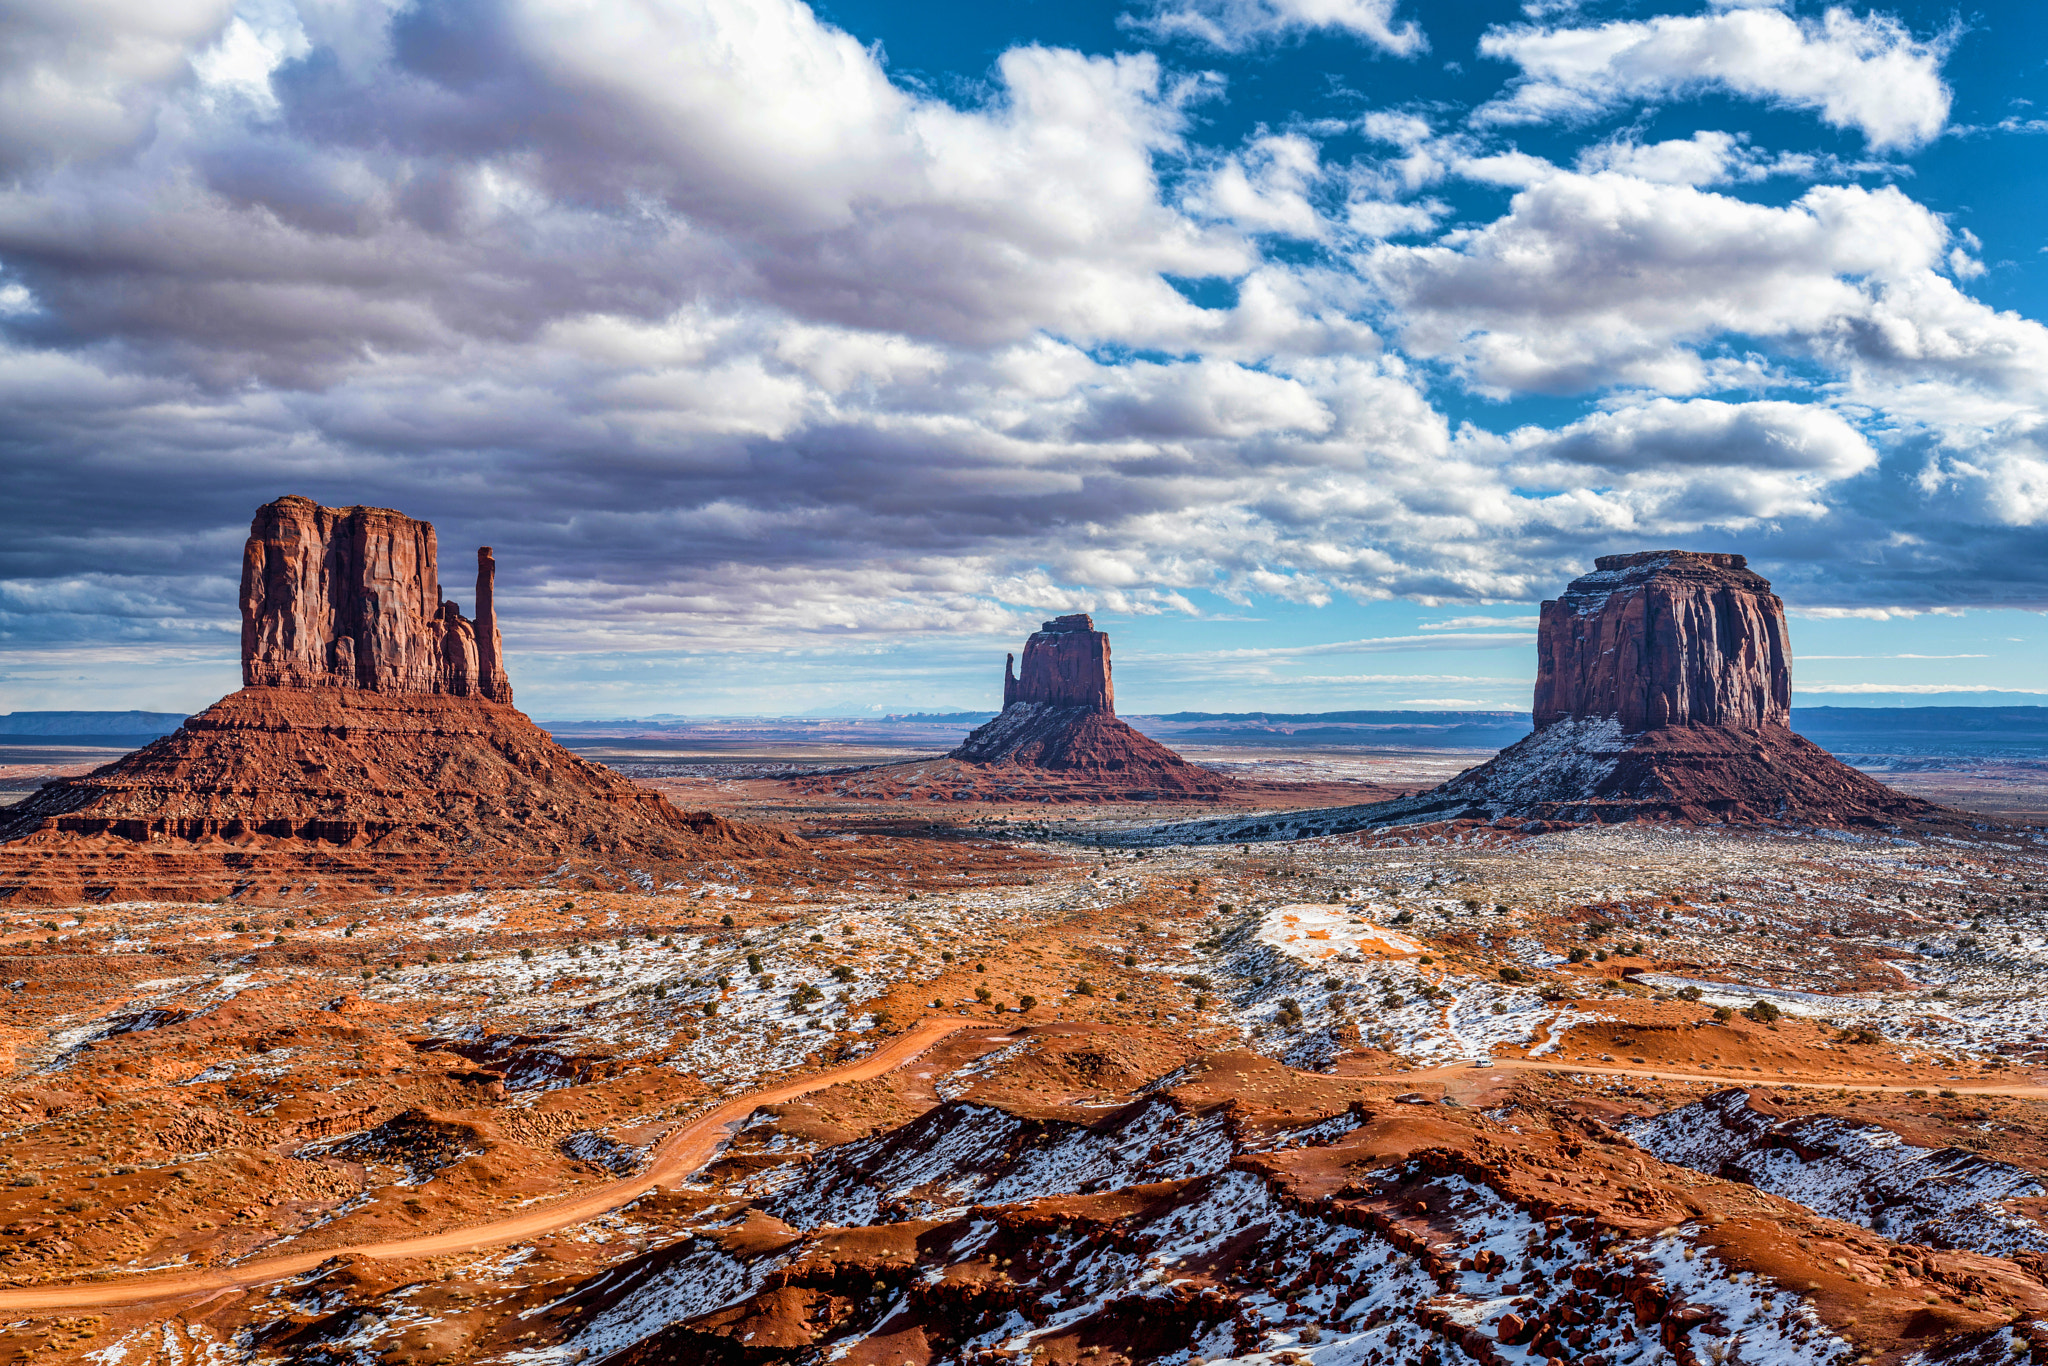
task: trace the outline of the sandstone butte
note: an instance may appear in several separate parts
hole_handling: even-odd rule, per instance
[[[803,847],[788,833],[676,809],[662,797],[568,751],[512,706],[493,605],[495,561],[488,547],[478,551],[477,618],[469,621],[440,593],[434,527],[385,508],[324,508],[302,497],[284,497],[257,511],[245,550],[241,585],[243,688],[190,719],[175,733],[86,776],[53,782],[0,817],[0,903],[67,904],[98,900],[373,894],[385,889],[465,889],[480,878],[530,880],[567,864],[647,885],[669,867],[710,857],[771,857]]]
[[[1084,613],[1049,620],[1026,640],[1020,672],[1012,673],[1013,656],[1006,659],[1003,712],[968,735],[949,758],[987,770],[1036,772],[1124,797],[1138,794],[1183,800],[1224,793],[1237,785],[1234,780],[1191,763],[1116,717],[1109,637]]]
[[[1791,657],[1783,604],[1741,555],[1670,550],[1607,556],[1541,608],[1533,734],[1437,789],[1388,807],[1402,808],[1401,819],[1537,819],[1579,822],[1648,819],[1749,824],[1779,822],[1852,826],[1954,818],[1952,813],[1889,788],[1839,761],[1790,729]]]
[[[1150,801],[1206,803],[1253,794],[1247,784],[1189,762],[1116,717],[1109,637],[1085,614],[1070,614],[1046,622],[1027,639],[1020,668],[1015,654],[1006,657],[1003,712],[971,733],[945,757],[828,773],[791,781],[789,789],[802,795],[884,800],[920,799],[953,802],[1041,803]]]
[[[1272,816],[1163,825],[1132,833],[1120,841],[1146,844],[1306,837],[1396,825],[1468,821],[1536,831],[1558,824],[1666,821],[1698,824],[1895,828],[1907,823],[1967,826],[1972,818],[1891,789],[1837,759],[1790,729],[1790,649],[1783,604],[1741,555],[1668,550],[1599,557],[1593,572],[1573,580],[1558,599],[1541,604],[1532,735],[1432,790],[1389,801]]]

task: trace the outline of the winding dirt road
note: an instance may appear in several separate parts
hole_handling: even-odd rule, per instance
[[[0,1290],[0,1312],[101,1308],[241,1290],[310,1270],[330,1258],[343,1255],[395,1259],[469,1252],[540,1236],[585,1221],[626,1204],[659,1185],[684,1179],[712,1160],[726,1137],[726,1129],[763,1105],[778,1104],[831,1085],[875,1078],[922,1054],[939,1041],[963,1029],[980,1028],[1000,1033],[1000,1025],[955,1017],[928,1018],[869,1057],[844,1066],[797,1078],[730,1099],[673,1132],[658,1145],[649,1167],[640,1175],[593,1189],[567,1201],[515,1217],[406,1239],[285,1254],[228,1267],[204,1268],[161,1275]]]

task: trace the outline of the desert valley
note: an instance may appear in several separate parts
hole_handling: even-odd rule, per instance
[[[1971,812],[1882,784],[1789,728],[1790,652],[1782,604],[1738,556],[1665,551],[1607,557],[1543,608],[1533,732],[1511,744],[1202,748],[1197,763],[1118,717],[1108,638],[1086,615],[1060,616],[1028,639],[993,720],[794,738],[535,725],[513,707],[483,550],[473,620],[440,599],[434,529],[397,513],[282,499],[257,513],[243,565],[243,690],[103,767],[26,741],[8,754],[20,799],[0,809],[0,1360],[126,1366],[250,1363],[1211,1363],[2048,1362],[2048,834],[2017,811]]]

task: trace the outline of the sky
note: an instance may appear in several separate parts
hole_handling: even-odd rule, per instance
[[[493,544],[510,669],[522,706],[542,717],[990,709],[1003,659],[1042,618],[1081,609],[1113,634],[1124,711],[1527,708],[1537,607],[1601,554],[1672,547],[1745,553],[1788,603],[1798,705],[2048,701],[2048,7],[1556,0],[982,0],[635,0],[0,0],[0,709],[198,708],[236,686],[238,550],[255,507],[287,492],[431,518],[464,610],[469,547]]]

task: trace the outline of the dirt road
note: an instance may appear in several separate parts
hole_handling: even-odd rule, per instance
[[[100,1308],[240,1290],[304,1272],[337,1255],[395,1259],[468,1252],[536,1237],[587,1220],[628,1203],[660,1184],[674,1184],[704,1166],[717,1152],[729,1127],[761,1106],[780,1103],[835,1084],[877,1077],[920,1055],[942,1039],[965,1028],[1001,1029],[990,1022],[940,1016],[925,1020],[872,1055],[845,1066],[797,1078],[731,1099],[671,1133],[657,1148],[649,1167],[640,1175],[594,1189],[565,1202],[508,1219],[406,1239],[282,1255],[230,1266],[143,1277],[0,1290],[0,1312]]]

